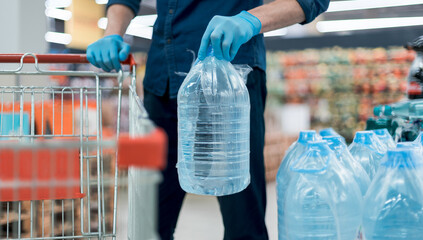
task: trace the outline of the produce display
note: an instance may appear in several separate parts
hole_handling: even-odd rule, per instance
[[[380,48],[365,48],[347,49],[335,47],[327,49],[308,49],[300,51],[276,52],[267,52],[267,59],[268,107],[289,103],[305,103],[309,105],[311,110],[311,129],[317,129],[331,127],[345,137],[347,142],[351,142],[354,132],[365,129],[365,123],[368,117],[373,116],[373,107],[380,104],[386,104],[399,101],[405,97],[407,88],[407,77],[411,63],[415,57],[415,52],[407,50],[401,47],[393,47],[388,49]]]

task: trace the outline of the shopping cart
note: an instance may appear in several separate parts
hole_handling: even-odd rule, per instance
[[[164,167],[165,147],[165,134],[150,121],[136,92],[136,66],[132,55],[124,63],[130,70],[113,73],[86,71],[46,70],[45,64],[87,64],[86,55],[62,54],[39,55],[28,53],[26,54],[0,54],[0,239],[125,239],[158,239],[156,231],[156,203],[157,185],[160,180],[159,170]],[[53,76],[92,78],[93,86],[50,86],[49,79]],[[115,126],[105,128],[102,108],[111,92],[117,95],[115,112],[117,116]],[[125,134],[120,132],[123,95],[129,97],[129,133]],[[115,85],[105,86],[101,83],[105,79],[113,79]],[[123,82],[129,79],[129,85],[125,87]]]

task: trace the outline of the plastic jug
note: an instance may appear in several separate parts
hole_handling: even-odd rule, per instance
[[[380,162],[382,158],[386,153],[387,149],[380,141],[376,136],[375,132],[369,131],[357,131],[352,144],[349,146],[349,150],[354,159],[360,163],[365,170],[371,180],[372,180],[379,166]]]
[[[414,142],[401,142],[397,144],[396,148],[398,149],[402,149],[407,148],[405,149],[410,149],[410,148],[415,150],[420,151],[421,147],[418,143]]]
[[[321,129],[319,132],[320,136],[324,137],[333,136],[337,136],[341,137],[344,143],[346,143],[345,140],[345,138],[343,137],[332,128],[324,128],[326,129]]]
[[[242,77],[230,62],[215,58],[210,47],[208,55],[203,61],[197,61],[190,71],[182,84],[178,93],[178,161],[177,166],[180,185],[186,192],[198,194],[219,196],[231,194],[241,191],[247,187],[250,181],[249,165],[250,141],[250,102],[247,88]],[[245,77],[249,71],[244,71]]]
[[[416,144],[423,146],[423,133],[422,130],[414,141]]]
[[[330,148],[335,154],[337,158],[337,160],[341,162],[346,169],[350,171],[353,177],[358,185],[363,196],[364,196],[370,184],[370,179],[366,172],[359,162],[356,161],[349,151],[347,146],[342,142],[342,137],[333,136],[322,138],[327,141]]]
[[[291,145],[287,151],[282,161],[278,171],[276,180],[277,194],[278,216],[278,224],[279,228],[278,230],[279,236],[279,240],[286,239],[286,235],[285,230],[282,226],[284,226],[284,215],[285,195],[284,195],[288,186],[291,177],[291,173],[289,168],[293,162],[294,162],[305,152],[307,143],[310,141],[314,141],[318,139],[317,131],[311,130],[303,131],[300,132],[298,140]]]
[[[382,164],[373,181],[364,199],[363,223],[365,236],[367,240],[399,240],[403,239],[412,240],[421,240],[423,237],[423,185],[421,179],[418,174],[421,168],[421,157],[412,149],[402,149],[388,150],[386,160]]]
[[[385,145],[387,149],[393,149],[397,146],[396,145],[392,137],[386,128],[382,129],[380,129],[372,130],[383,144]]]
[[[328,146],[326,141],[317,141],[308,143],[306,152],[296,161],[291,166],[292,177],[285,194],[284,219],[287,239],[292,240],[304,240],[308,239],[319,240],[349,240],[354,239],[357,233],[361,220],[362,198],[360,190],[357,184],[349,171],[345,169]]]

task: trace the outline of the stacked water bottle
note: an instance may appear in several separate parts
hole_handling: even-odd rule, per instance
[[[389,132],[385,129],[357,132],[352,144],[347,148],[344,138],[331,129],[324,129],[318,134],[314,130],[300,132],[299,138],[287,151],[279,169],[277,177],[278,211],[278,229],[279,240],[352,240],[356,239],[377,240],[398,240],[403,239],[412,240],[423,239],[423,137],[422,133],[415,141],[395,144]]]

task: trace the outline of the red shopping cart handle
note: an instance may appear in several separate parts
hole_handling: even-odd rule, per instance
[[[86,54],[33,54],[37,57],[38,63],[89,63],[87,59]],[[21,59],[25,54],[0,54],[0,63],[20,63]],[[120,63],[127,65],[130,65],[131,67],[136,65],[134,58],[131,53],[126,60]],[[34,63],[35,61],[34,57],[28,54],[23,60],[24,63]]]

